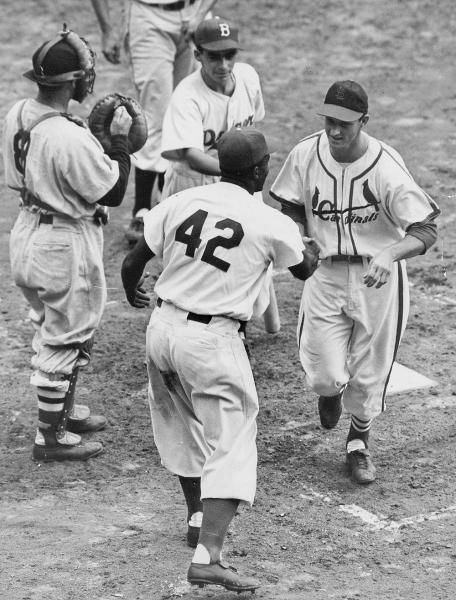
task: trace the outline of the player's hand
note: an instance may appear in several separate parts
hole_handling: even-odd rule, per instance
[[[116,34],[112,31],[111,31],[102,35],[102,52],[106,59],[110,62],[114,64],[120,64],[120,42]]]
[[[128,135],[129,133],[132,122],[132,119],[128,112],[124,106],[119,106],[114,112],[113,118],[110,127],[110,131],[111,135]]]
[[[392,272],[394,260],[392,252],[390,248],[386,248],[380,252],[374,257],[370,261],[368,269],[363,276],[363,281],[368,288],[374,286],[378,288],[387,283]]]
[[[150,306],[150,297],[143,286],[144,286],[145,279],[149,276],[149,273],[145,273],[141,278],[137,285],[135,289],[130,291],[126,290],[126,294],[129,304],[136,308],[145,308]]]

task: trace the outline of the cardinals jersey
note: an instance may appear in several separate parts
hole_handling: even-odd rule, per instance
[[[326,132],[320,131],[299,142],[288,156],[271,189],[271,196],[282,204],[301,205],[305,211],[307,235],[315,238],[321,247],[321,258],[339,254],[372,257],[385,247],[402,239],[410,225],[430,221],[440,213],[438,207],[417,184],[408,171],[400,155],[392,148],[367,134],[368,148],[364,155],[353,163],[337,163],[331,155]]]
[[[252,317],[253,305],[264,283],[268,266],[272,263],[280,269],[302,263],[304,246],[297,225],[289,218],[237,185],[226,182],[218,182],[210,185],[192,188],[169,197],[153,208],[144,218],[144,237],[152,252],[163,260],[163,270],[155,286],[155,291],[159,297],[184,310],[201,314],[222,315],[241,320],[248,320]]]
[[[162,156],[172,161],[181,161],[181,150],[185,148],[195,148],[217,158],[217,141],[225,131],[235,126],[251,126],[254,122],[262,120],[265,114],[263,98],[258,74],[250,65],[243,63],[234,63],[233,74],[236,84],[233,94],[229,96],[213,91],[203,81],[200,69],[187,77],[176,87],[164,117],[162,136]],[[178,168],[180,172],[192,169],[183,163],[171,163],[170,168]]]

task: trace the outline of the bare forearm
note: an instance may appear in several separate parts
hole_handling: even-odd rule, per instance
[[[112,27],[108,2],[107,0],[91,0],[93,8],[98,20],[101,31],[105,33],[112,30]]]
[[[203,174],[216,176],[221,174],[218,159],[210,156],[199,150],[194,148],[188,148],[190,149],[185,149],[183,153],[184,159],[190,167],[193,170]]]
[[[393,244],[390,248],[392,255],[393,261],[397,261],[413,257],[423,253],[425,249],[425,244],[421,240],[416,237],[412,235],[406,235],[402,240]]]

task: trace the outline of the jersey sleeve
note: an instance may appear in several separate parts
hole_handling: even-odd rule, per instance
[[[301,166],[297,146],[289,154],[271,187],[270,194],[274,199],[282,204],[304,204],[303,181],[300,171]]]
[[[168,160],[181,160],[181,150],[185,148],[195,148],[204,152],[204,140],[203,121],[200,108],[196,99],[185,93],[178,87],[174,92],[172,96],[164,117],[162,131],[162,140],[161,153],[163,157]]]
[[[67,186],[87,202],[91,204],[95,203],[109,192],[116,183],[119,177],[119,167],[117,161],[111,159],[104,151],[101,145],[88,129],[81,127],[75,123],[67,122],[65,127],[71,140],[68,140],[62,131],[60,135],[62,147],[61,153],[57,153],[58,161],[56,168],[60,169]]]
[[[168,209],[169,201],[172,197],[172,195],[153,207],[144,217],[144,237],[148,246],[155,256],[162,258],[163,256],[164,240],[164,225],[166,216]]]
[[[271,257],[274,268],[286,268],[301,263],[303,259],[303,253],[305,246],[298,227],[292,219],[282,214],[278,211],[274,211],[277,213],[274,217],[274,236],[271,248],[272,252]]]
[[[424,224],[433,220],[441,213],[437,205],[423,189],[418,185],[405,167],[402,161],[398,161],[393,155],[387,152],[387,156],[385,162],[385,168],[380,172],[386,172],[387,176],[381,183],[383,189],[382,196],[385,200],[385,211],[394,223],[406,232],[410,226],[414,224]]]

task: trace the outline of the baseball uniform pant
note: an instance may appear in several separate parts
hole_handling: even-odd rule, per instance
[[[379,288],[365,286],[362,279],[368,265],[367,259],[363,259],[363,263],[333,262],[331,258],[323,260],[313,275],[305,282],[300,311],[298,334],[300,359],[305,372],[308,385],[319,395],[332,396],[344,390],[343,399],[345,410],[362,420],[373,419],[385,409],[386,388],[399,344],[407,322],[409,307],[409,294],[405,261],[394,263],[394,267],[388,282]]]
[[[35,333],[32,345],[35,353],[31,362],[40,381],[37,385],[45,385],[46,374],[58,374],[70,375],[76,366],[80,365],[80,349],[93,335],[101,319],[106,299],[106,287],[102,260],[103,236],[101,226],[88,219],[74,219],[53,215],[51,224],[48,214],[46,220],[38,214],[22,208],[11,233],[10,244],[11,267],[14,280],[31,306],[30,314]]]
[[[181,33],[169,33],[158,28],[153,18],[153,12],[147,5],[134,2],[130,2],[129,10],[127,44],[134,82],[138,93],[138,99],[146,114],[148,129],[148,138],[143,148],[132,156],[134,165],[143,170],[165,172],[168,163],[161,157],[161,135],[163,118],[174,88],[180,81],[194,70],[195,64],[192,48]]]
[[[215,317],[207,324],[189,320],[188,313],[164,302],[152,312],[147,332],[147,362],[150,381],[149,398],[154,438],[164,466],[173,473],[185,477],[201,477],[201,498],[238,499],[252,505],[255,496],[257,459],[256,440],[256,416],[258,412],[258,399],[250,364],[238,332],[240,322],[224,317]]]

